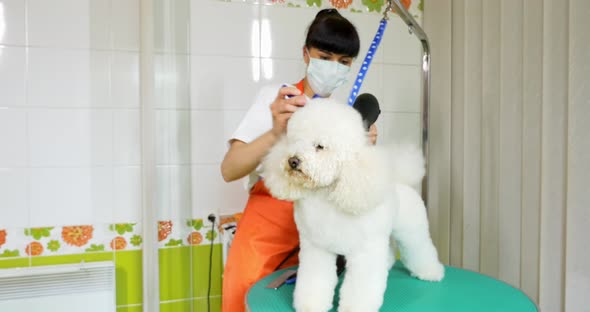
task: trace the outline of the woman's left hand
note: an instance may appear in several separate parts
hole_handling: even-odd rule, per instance
[[[375,124],[374,124],[370,126],[369,131],[369,139],[371,143],[371,144],[375,145],[377,141],[377,132],[378,134],[377,128]]]

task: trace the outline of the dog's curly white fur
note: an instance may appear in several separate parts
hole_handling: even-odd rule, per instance
[[[273,196],[295,202],[295,218],[300,237],[300,263],[294,297],[294,307],[299,312],[317,312],[331,310],[334,292],[337,282],[335,259],[338,254],[347,256],[346,275],[340,291],[339,312],[378,311],[382,304],[388,273],[395,260],[393,246],[397,244],[401,253],[401,259],[412,275],[424,280],[437,281],[443,279],[444,269],[439,260],[429,234],[426,212],[422,199],[414,188],[422,180],[424,173],[424,162],[419,149],[377,147],[370,144],[360,116],[353,108],[329,99],[317,99],[309,102],[291,117],[286,134],[271,150],[263,162],[263,177]]]

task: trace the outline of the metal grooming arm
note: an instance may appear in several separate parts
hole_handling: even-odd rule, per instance
[[[422,140],[422,147],[425,159],[426,169],[426,173],[422,185],[422,197],[427,205],[428,185],[428,172],[429,164],[428,160],[429,150],[428,132],[429,126],[430,90],[430,62],[431,56],[430,47],[427,35],[421,27],[400,2],[400,0],[388,0],[389,6],[395,9],[395,10],[408,27],[410,33],[415,35],[421,43],[423,48],[422,61],[422,116],[421,120]]]

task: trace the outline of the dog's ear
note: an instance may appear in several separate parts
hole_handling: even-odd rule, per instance
[[[374,208],[379,204],[383,202],[386,192],[387,186],[387,173],[385,161],[385,155],[383,151],[373,146],[366,146],[343,161],[341,165],[341,171],[337,181],[329,194],[329,198],[338,208],[347,213],[358,215],[362,214]]]
[[[262,162],[262,175],[265,185],[274,197],[279,199],[293,201],[300,198],[302,192],[300,188],[293,185],[290,182],[285,166],[287,165],[288,149],[287,139],[284,135],[271,149]]]

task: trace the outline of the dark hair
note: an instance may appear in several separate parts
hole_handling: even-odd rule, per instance
[[[360,47],[360,40],[356,28],[350,21],[345,18],[335,9],[323,9],[317,13],[315,18],[310,25],[308,29],[305,44],[307,48],[313,47],[330,52],[355,57],[358,55]]]

